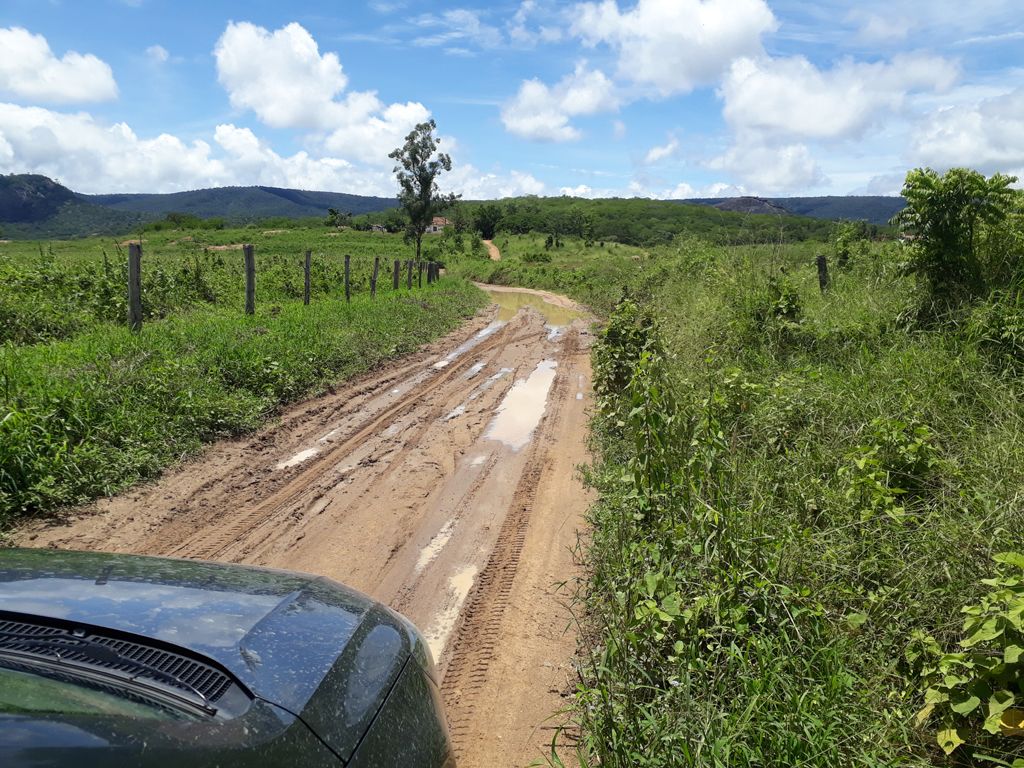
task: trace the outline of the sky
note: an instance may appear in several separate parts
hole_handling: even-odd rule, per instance
[[[0,173],[44,173],[80,193],[169,192],[212,187],[260,185],[393,197],[397,191],[390,154],[416,125],[431,119],[453,166],[440,185],[471,200],[523,195],[676,199],[738,196],[897,195],[909,168],[967,168],[1024,176],[1024,6],[1017,0],[596,0],[584,2],[384,0],[286,3],[263,0],[4,0],[0,7]]]

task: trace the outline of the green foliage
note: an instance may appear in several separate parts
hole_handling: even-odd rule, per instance
[[[962,651],[945,653],[933,638],[917,632],[908,652],[908,660],[919,668],[927,689],[924,696],[925,706],[917,715],[918,723],[924,723],[934,716],[942,722],[937,741],[948,756],[962,746],[967,750],[983,747],[986,752],[997,752],[998,759],[1024,765],[1024,749],[1019,740],[1004,737],[1024,735],[1024,590],[1024,578],[1003,573],[995,578],[981,580],[990,590],[977,605],[964,607],[961,612],[967,616],[963,626]],[[997,563],[1024,570],[1024,555],[1011,552],[993,556]]]
[[[501,207],[495,203],[491,203],[480,206],[475,210],[474,223],[482,238],[486,240],[493,240],[499,224],[502,220],[504,214]]]
[[[903,192],[908,206],[896,215],[891,222],[919,236],[912,246],[915,269],[927,280],[933,294],[941,296],[963,294],[973,297],[982,294],[990,277],[986,272],[979,250],[980,232],[987,226],[996,226],[1006,219],[1008,210],[1015,201],[1015,192],[1008,186],[1018,179],[997,173],[990,178],[965,168],[953,168],[941,177],[935,170],[917,168],[907,174]]]
[[[424,234],[435,216],[439,215],[445,208],[461,196],[455,194],[441,195],[436,179],[442,171],[452,171],[451,157],[443,152],[431,159],[440,140],[433,137],[432,133],[437,127],[432,119],[425,123],[418,124],[407,136],[405,145],[388,155],[398,163],[393,170],[400,187],[399,202],[408,219],[406,231],[407,239],[416,241],[417,260],[421,255],[421,242]]]

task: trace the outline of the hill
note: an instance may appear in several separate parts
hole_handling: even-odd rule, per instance
[[[5,237],[19,239],[72,238],[93,235],[123,234],[155,218],[150,215],[113,210],[78,198],[74,192],[45,176],[32,174],[16,175],[0,176],[0,226]]]
[[[222,217],[232,224],[245,224],[267,218],[276,217],[296,218],[312,216],[326,217],[328,208],[335,208],[343,213],[364,214],[398,207],[397,198],[373,197],[331,192],[307,191],[259,186],[214,188],[167,194],[120,194],[78,195],[81,199],[117,210],[146,213],[161,217],[172,212],[192,214],[201,218]]]
[[[783,212],[767,210],[767,206],[779,206],[789,213],[815,218],[836,220],[847,219],[854,221],[866,220],[869,224],[886,225],[890,218],[905,207],[905,200],[901,197],[873,196],[826,196],[822,197],[760,198],[741,197],[737,198],[708,198],[681,200],[677,202],[706,205],[723,210],[730,210],[754,213]],[[741,201],[759,201],[766,206],[756,210],[745,210],[744,205],[749,206],[754,203]]]

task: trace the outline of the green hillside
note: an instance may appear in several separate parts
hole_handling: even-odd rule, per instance
[[[854,221],[866,220],[869,224],[884,225],[900,210],[906,206],[903,197],[871,196],[851,196],[764,198],[767,202],[782,206],[794,214],[815,218],[836,220],[847,219]],[[715,206],[726,202],[732,198],[702,198],[678,201],[686,203]]]
[[[206,189],[167,194],[122,194],[78,195],[83,200],[122,211],[142,212],[161,217],[172,212],[191,214],[202,218],[221,217],[233,224],[244,224],[271,217],[301,218],[310,216],[325,217],[329,208],[335,208],[343,213],[364,214],[397,207],[397,198],[362,196],[342,193],[307,191],[258,186],[254,187],[230,187]]]

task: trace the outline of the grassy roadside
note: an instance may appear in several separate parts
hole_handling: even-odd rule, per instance
[[[305,308],[300,300],[279,297],[277,303],[260,302],[255,316],[244,316],[237,307],[198,302],[146,322],[140,335],[130,335],[124,326],[90,316],[80,332],[60,341],[19,346],[9,343],[0,349],[0,526],[23,515],[58,508],[116,492],[201,449],[204,442],[253,430],[281,404],[308,396],[328,385],[367,370],[382,361],[405,354],[457,327],[464,318],[486,303],[486,295],[461,280],[446,278],[413,293],[384,291],[372,302],[361,292],[351,303],[326,297]]]
[[[991,710],[983,692],[947,695],[958,730],[948,731],[938,715],[917,720],[945,663],[947,688],[979,677],[955,666],[965,636],[963,606],[999,604],[990,578],[1020,571],[992,560],[1000,552],[1019,551],[1024,525],[1019,509],[1024,478],[1024,406],[1019,395],[1024,347],[1016,330],[1023,313],[1014,294],[998,293],[964,308],[955,323],[928,327],[917,322],[923,286],[902,269],[903,255],[897,247],[879,247],[833,272],[832,290],[820,293],[812,250],[797,246],[718,249],[691,242],[652,251],[643,260],[579,252],[569,264],[508,261],[452,265],[448,273],[566,292],[611,317],[593,355],[599,409],[590,424],[595,461],[586,478],[601,494],[589,513],[588,578],[580,594],[587,658],[573,710],[583,729],[580,764],[614,766],[1013,765],[1022,755],[1020,738],[980,727]],[[961,734],[967,742],[948,760],[936,742],[937,733]],[[1004,658],[995,640],[964,661]],[[996,616],[995,608],[976,608],[977,615]],[[611,310],[624,294],[632,300]]]

